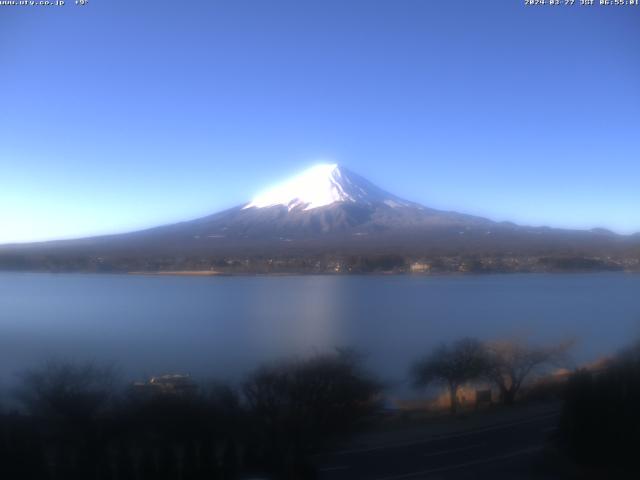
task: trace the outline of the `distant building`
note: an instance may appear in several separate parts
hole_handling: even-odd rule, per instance
[[[197,391],[197,386],[193,381],[189,375],[173,374],[161,375],[163,376],[152,377],[146,382],[134,382],[133,387],[134,391],[145,394],[176,395],[184,396],[192,394]]]
[[[410,271],[413,273],[426,273],[431,271],[431,265],[427,263],[415,262],[410,265]]]

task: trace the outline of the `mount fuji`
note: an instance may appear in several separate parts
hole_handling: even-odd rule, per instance
[[[362,177],[336,164],[321,164],[313,167],[284,183],[260,195],[242,208],[266,208],[280,205],[286,206],[289,211],[300,208],[305,211],[327,206],[336,203],[357,203],[366,205],[385,204],[391,207],[410,206],[410,203],[382,190]]]
[[[362,237],[387,235],[401,230],[432,229],[436,227],[456,227],[487,226],[494,223],[482,218],[431,209],[403,199],[383,190],[356,173],[336,164],[317,165],[278,185],[259,194],[246,204],[200,219],[168,227],[162,227],[153,233],[172,232],[198,240],[222,245],[227,240],[233,240],[234,244],[258,246],[270,242],[278,242],[289,251],[297,247],[293,242],[333,245],[337,243],[364,244]]]
[[[506,258],[516,265],[553,259],[552,264],[582,265],[582,259],[588,258],[587,266],[609,259],[605,264],[623,268],[640,257],[640,237],[623,236],[601,229],[586,231],[522,226],[459,213],[433,209],[401,198],[378,187],[359,175],[338,164],[317,165],[286,181],[261,193],[245,204],[202,218],[130,233],[71,240],[0,246],[0,269],[55,270],[160,271],[168,270],[291,271],[331,272],[346,264],[371,264],[371,258],[394,258],[393,265],[405,266],[417,261],[442,264],[443,257],[450,263],[446,270],[462,268],[463,258],[475,258],[495,266]]]

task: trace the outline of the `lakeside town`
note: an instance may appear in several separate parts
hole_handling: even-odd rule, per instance
[[[78,257],[0,255],[0,269],[14,271],[82,272],[107,273],[170,274],[202,275],[233,274],[365,274],[370,273],[393,274],[436,274],[465,273],[541,273],[564,272],[640,272],[640,258],[636,257],[560,255],[547,256],[525,255],[462,255],[413,257],[396,254],[347,255],[328,254],[309,257],[285,256],[220,257],[190,256],[142,258],[120,257],[113,258],[84,256]]]

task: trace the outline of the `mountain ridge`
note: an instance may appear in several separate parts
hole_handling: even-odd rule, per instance
[[[413,264],[432,264],[443,258],[457,258],[447,269],[461,271],[464,258],[482,259],[494,270],[505,270],[495,265],[508,257],[534,271],[551,269],[542,259],[573,259],[567,265],[582,264],[577,259],[590,259],[585,265],[596,263],[606,269],[634,269],[640,256],[640,237],[619,235],[604,229],[574,230],[523,226],[450,211],[436,210],[401,198],[378,187],[359,175],[337,164],[317,165],[237,206],[201,218],[128,233],[49,242],[0,246],[0,269],[131,271],[192,268],[262,271],[276,260],[283,270],[305,272],[335,271],[335,265],[363,263],[362,258],[394,257],[394,265],[405,272]],[[507,271],[519,270],[510,266]]]

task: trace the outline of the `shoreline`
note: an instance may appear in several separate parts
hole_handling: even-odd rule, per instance
[[[326,276],[347,277],[356,276],[379,277],[395,277],[399,276],[420,277],[474,277],[498,275],[565,275],[620,274],[640,274],[639,271],[586,270],[566,271],[505,272],[443,272],[427,273],[405,272],[369,272],[347,273],[317,272],[231,272],[189,271],[157,271],[113,272],[30,272],[34,273],[93,273],[97,274],[108,273],[145,276],[184,276],[205,277],[212,276],[235,277],[277,277],[300,276]]]
[[[222,272],[216,271],[212,271],[187,270],[183,271],[141,271],[123,272],[129,275],[154,276],[229,276],[230,274]],[[68,273],[74,273],[73,271]],[[100,271],[95,273],[101,273]]]
[[[185,277],[259,277],[320,276],[353,277],[359,276],[374,277],[396,277],[400,276],[415,277],[474,277],[515,275],[519,276],[530,275],[590,275],[613,274],[636,275],[640,274],[639,270],[576,270],[522,271],[462,272],[450,271],[425,273],[411,272],[346,272],[227,272],[203,270],[159,271],[88,271],[84,270],[68,271],[36,270],[0,270],[0,274],[49,274],[54,275],[58,274],[69,275],[116,275],[162,277],[168,276]]]

